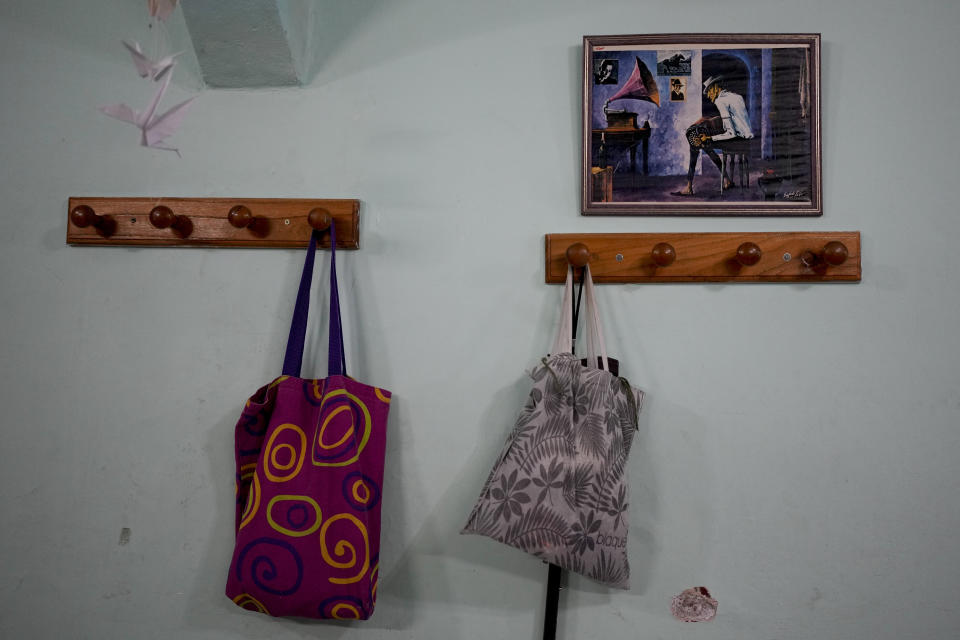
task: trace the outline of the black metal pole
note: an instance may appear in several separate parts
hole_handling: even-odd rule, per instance
[[[543,640],[555,640],[556,634],[558,615],[558,606],[560,586],[563,568],[553,564],[549,565],[544,621]]]

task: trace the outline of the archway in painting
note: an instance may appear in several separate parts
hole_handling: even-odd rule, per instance
[[[751,126],[756,125],[760,105],[752,90],[756,84],[749,65],[741,58],[727,53],[717,52],[704,52],[702,63],[702,77],[704,81],[712,77],[723,76],[723,88],[743,96],[751,121]],[[701,85],[701,95],[703,103],[703,113],[705,117],[709,117],[719,115],[717,109],[703,94]]]

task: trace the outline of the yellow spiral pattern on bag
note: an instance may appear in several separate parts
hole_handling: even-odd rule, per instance
[[[240,476],[239,481],[235,483],[235,495],[239,494],[239,487],[242,482],[253,477],[257,466],[256,462],[241,466],[240,471]]]
[[[282,382],[288,379],[291,376],[283,375],[282,375],[269,384],[268,389],[272,389],[274,387],[278,385]]]
[[[322,449],[329,450],[337,449],[349,440],[353,436],[355,429],[355,423],[351,422],[351,426],[347,429],[342,437],[336,443],[330,444],[324,442],[323,436],[328,426],[332,419],[343,412],[347,412],[350,416],[352,421],[352,413],[349,406],[345,405],[341,405],[329,413],[323,421],[318,434],[317,443]]]
[[[385,395],[383,391],[379,388],[374,388],[375,396],[383,402],[389,404],[391,399],[390,395]]]
[[[308,386],[309,390],[309,394],[312,394],[312,399],[308,394],[308,400],[312,400],[314,399],[322,403],[323,399],[323,380],[312,380]]]
[[[331,608],[331,613],[334,619],[343,620],[358,620],[362,618],[360,612],[354,605],[347,603],[338,603]],[[352,616],[348,617],[341,615],[341,611],[345,609],[353,614]]]
[[[278,469],[286,471],[292,467],[296,461],[297,456],[295,448],[292,445],[284,443],[285,444],[278,445],[271,450],[271,457],[270,462],[272,466]],[[286,451],[289,450],[289,455],[288,462],[282,463],[278,461],[278,454],[282,451]]]
[[[233,602],[242,608],[255,611],[269,615],[271,615],[264,605],[252,596],[246,593],[242,593],[233,598]]]
[[[331,462],[317,459],[316,455],[311,456],[311,461],[314,466],[338,467],[352,464],[358,460],[370,437],[372,424],[370,412],[366,405],[357,397],[344,389],[337,389],[326,394],[321,405],[321,415],[323,415],[323,408],[330,399],[340,396],[345,396],[355,408],[359,409],[363,417],[362,431],[359,442],[349,459]],[[353,421],[353,413],[350,409],[350,405],[345,404],[334,409],[326,416],[316,430],[314,440],[313,451],[322,450],[333,450],[346,443],[351,439],[356,437],[355,431],[358,425],[352,422],[350,427],[336,443],[330,444],[323,440],[324,433],[330,425],[333,418],[345,411],[349,411]]]
[[[264,473],[269,480],[278,483],[286,482],[298,475],[301,469],[306,453],[307,439],[303,429],[291,423],[278,425],[271,435],[263,452]],[[274,446],[277,436],[286,430],[293,430],[299,437],[299,453],[293,445],[286,443]],[[278,462],[277,453],[290,449],[291,453],[290,460],[282,463]],[[278,474],[273,471],[286,471],[295,466],[292,472],[284,474]]]
[[[352,497],[359,503],[364,505],[369,502],[371,493],[369,487],[365,484],[363,479],[359,478],[352,484],[351,491]]]
[[[250,486],[250,491],[238,530],[244,528],[255,516],[259,506],[260,498],[260,483],[258,474],[254,473],[252,482]]]
[[[266,517],[269,525],[276,531],[284,535],[292,537],[302,537],[313,533],[321,526],[322,514],[321,509],[317,502],[308,496],[300,495],[277,495],[269,501],[266,511]],[[302,530],[289,529],[281,526],[273,519],[272,509],[277,502],[283,502],[285,501],[300,501],[308,503],[313,507],[315,515],[315,521],[308,529]]]
[[[331,517],[324,523],[320,531],[320,545],[322,557],[327,564],[336,569],[354,569],[358,564],[358,556],[356,547],[346,539],[338,540],[334,547],[334,555],[338,558],[348,557],[344,562],[331,557],[327,540],[327,533],[330,526],[335,522],[342,520],[348,520],[356,527],[363,539],[363,561],[357,574],[347,578],[328,578],[330,582],[336,584],[352,584],[360,581],[369,569],[370,555],[368,533],[366,527],[358,518],[348,513],[342,513]]]

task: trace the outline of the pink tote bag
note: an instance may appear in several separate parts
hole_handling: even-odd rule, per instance
[[[377,595],[386,428],[391,392],[359,382],[347,376],[335,265],[335,229],[331,225],[331,255],[328,375],[321,379],[300,378],[315,252],[321,232],[312,233],[296,302],[282,375],[256,392],[247,401],[235,429],[236,485],[236,540],[225,593],[237,606],[275,616],[345,619],[367,619],[372,615]]]

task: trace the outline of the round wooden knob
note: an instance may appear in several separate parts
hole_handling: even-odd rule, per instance
[[[314,229],[322,231],[328,229],[332,223],[332,217],[327,210],[320,208],[315,208],[308,213],[308,223]]]
[[[831,241],[825,245],[823,253],[823,261],[829,265],[836,266],[843,264],[846,260],[848,256],[848,251],[845,245],[838,241]]]
[[[759,246],[752,242],[745,242],[740,244],[736,253],[736,260],[740,265],[747,266],[752,266],[758,263],[762,256],[762,252]]]
[[[173,226],[176,221],[176,216],[170,208],[161,205],[153,208],[149,215],[150,222],[154,227],[164,229]]]
[[[803,265],[808,268],[815,268],[820,262],[820,258],[814,251],[806,250],[801,253],[800,260]]]
[[[84,228],[93,225],[102,220],[102,216],[97,215],[92,208],[87,205],[79,205],[71,211],[70,216],[71,221],[76,227]]]
[[[162,205],[158,205],[152,209],[149,215],[149,220],[154,227],[162,229],[171,228],[177,236],[184,238],[190,235],[193,229],[192,221],[185,216],[174,214],[170,208]]]
[[[654,246],[651,253],[653,261],[658,267],[666,267],[672,264],[676,258],[676,252],[673,246],[667,243],[661,242]]]
[[[575,267],[581,268],[588,264],[590,260],[590,252],[588,246],[579,242],[569,246],[566,252],[566,257],[569,263]]]
[[[233,206],[228,213],[228,220],[232,226],[239,228],[248,228],[254,220],[254,217],[250,209],[242,205]]]
[[[229,210],[228,215],[228,220],[232,226],[239,228],[247,228],[254,236],[261,237],[265,237],[269,235],[270,227],[270,220],[267,218],[253,215],[249,208],[243,205],[236,205]]]
[[[79,205],[70,211],[70,219],[71,223],[80,228],[91,226],[95,228],[98,234],[104,237],[109,237],[116,231],[116,222],[112,216],[108,215],[98,215],[89,205]]]

